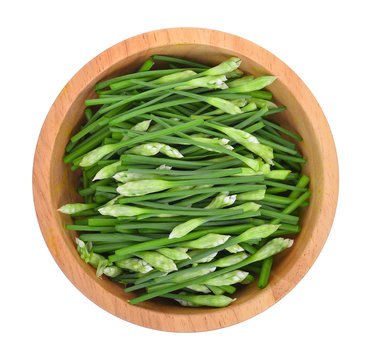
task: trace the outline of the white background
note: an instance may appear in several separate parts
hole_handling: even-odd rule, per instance
[[[101,1],[9,1],[2,4],[0,25],[1,173],[1,280],[0,358],[5,359],[118,359],[222,359],[226,358],[281,359],[345,359],[368,359],[368,278],[369,274],[368,195],[368,80],[368,37],[369,31],[367,1],[216,1]],[[304,81],[319,101],[330,124],[336,143],[340,166],[340,199],[334,225],[325,247],[311,270],[292,292],[270,309],[252,319],[238,325],[216,331],[193,334],[166,333],[147,329],[125,322],[100,309],[77,290],[57,267],[44,242],[34,213],[31,184],[33,154],[40,129],[47,113],[58,93],[72,76],[95,55],[118,42],[139,33],[162,27],[194,26],[223,30],[246,38],[269,50],[289,65]]]

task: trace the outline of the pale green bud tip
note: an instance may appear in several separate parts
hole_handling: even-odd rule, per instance
[[[117,205],[111,205],[103,207],[98,210],[99,211],[101,215],[107,215],[115,217],[126,216],[135,216],[140,215],[146,212],[146,210],[141,208],[130,206],[115,204]]]
[[[121,145],[119,144],[107,144],[109,145],[104,145],[93,150],[86,154],[81,161],[79,165],[82,167],[86,167],[94,165],[94,164],[100,160],[105,156],[114,151],[117,150],[117,145]]]
[[[175,88],[177,90],[183,90],[196,88],[200,87],[211,88],[224,89],[228,88],[227,84],[224,81],[228,80],[227,79],[225,75],[217,75],[213,76],[206,76],[190,80]]]
[[[162,248],[157,250],[159,253],[173,260],[182,260],[190,258],[190,256],[186,253],[187,251],[187,249],[178,247],[179,248]]]
[[[79,238],[75,238],[75,239],[77,246],[82,247],[86,246],[85,245],[85,243],[81,240]]]
[[[292,246],[294,241],[291,239],[279,238],[275,238],[273,239],[267,243],[254,254],[249,258],[253,257],[256,261],[262,260],[266,258],[274,255]]]
[[[210,279],[205,282],[205,285],[214,285],[214,286],[231,285],[240,282],[244,280],[248,274],[248,272],[245,272],[240,270],[236,270]]]
[[[206,102],[220,109],[229,114],[237,114],[242,113],[241,109],[235,105],[231,102],[224,99],[213,97],[207,97]]]
[[[220,193],[217,197],[212,200],[210,204],[205,207],[207,209],[217,209],[232,205],[236,200],[237,195],[236,194],[232,195],[229,195],[229,192],[222,192],[224,193]]]
[[[140,122],[135,125],[131,128],[131,130],[142,131],[146,131],[149,127],[151,123],[152,120],[147,120]]]
[[[268,85],[274,82],[277,78],[277,76],[266,76],[264,77],[266,82],[267,84],[268,82]],[[267,86],[266,84],[265,86]]]
[[[211,248],[220,245],[224,244],[230,237],[230,235],[227,235],[210,233],[210,234],[205,235],[199,239],[185,242],[183,245],[190,248],[201,249]]]
[[[248,202],[241,205],[232,208],[235,209],[241,209],[245,212],[256,211],[262,206],[259,204],[257,204],[253,202]]]
[[[163,153],[168,156],[172,158],[182,158],[183,156],[180,152],[180,151],[175,148],[172,147],[168,145],[166,145],[162,144],[164,145],[160,148],[160,152]]]
[[[98,171],[93,179],[93,181],[104,179],[108,178],[114,175],[121,164],[121,161],[118,161],[114,163],[106,166],[101,169]]]
[[[101,276],[104,272],[104,271],[108,264],[108,260],[106,259],[102,259],[104,260],[100,260],[97,267],[96,274],[98,277],[102,277]]]
[[[197,227],[204,223],[204,220],[201,218],[194,218],[176,226],[169,235],[169,239],[178,238],[185,236],[187,234]]]
[[[136,146],[129,150],[128,152],[133,154],[145,156],[152,156],[158,154],[164,145],[165,144],[157,143],[153,143],[155,142],[151,143],[148,143]]]
[[[155,251],[145,251],[137,253],[137,255],[149,264],[160,271],[169,272],[177,270],[177,267],[173,260],[172,260],[161,254]]]
[[[160,180],[139,180],[137,181],[132,181],[118,187],[117,190],[121,195],[128,196],[139,196],[168,189],[168,188],[172,187],[172,183],[170,181]]]
[[[121,269],[115,266],[108,266],[110,267],[106,267],[103,272],[106,276],[110,277],[114,277],[120,275],[122,271],[121,270]]]
[[[173,297],[177,302],[184,306],[196,307],[200,306],[223,307],[227,306],[235,300],[231,298],[224,295],[194,295],[189,293],[181,292],[177,298]]]
[[[76,203],[72,204],[67,204],[59,208],[58,211],[65,214],[75,214],[85,210],[91,209],[97,206],[96,204],[89,204],[79,203]]]
[[[243,252],[244,250],[240,245],[236,244],[226,248],[225,250],[226,250],[231,253],[235,254],[236,253]]]
[[[153,269],[148,263],[141,259],[135,258],[129,258],[127,259],[119,260],[115,262],[116,266],[141,273],[146,273],[153,270]]]
[[[158,79],[153,81],[153,82],[158,84],[162,84],[184,80],[197,74],[195,72],[191,70],[186,70],[184,71],[175,73],[168,75],[166,75]]]
[[[233,66],[231,67],[235,67],[235,69],[234,70],[240,66],[242,61],[241,60],[240,58],[234,57],[230,57],[232,58],[228,59],[229,63]]]
[[[220,75],[229,73],[235,70],[239,67],[241,63],[241,59],[240,59],[236,57],[232,57],[218,65],[203,72],[203,75]]]

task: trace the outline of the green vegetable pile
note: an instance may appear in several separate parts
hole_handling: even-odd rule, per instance
[[[292,141],[303,139],[265,117],[286,110],[272,102],[272,92],[263,89],[275,81],[274,75],[255,78],[238,70],[242,60],[233,57],[214,67],[176,58],[156,55],[146,61],[138,72],[113,78],[96,84],[97,99],[86,99],[85,123],[71,139],[66,149],[65,164],[71,164],[72,171],[82,170],[79,192],[85,202],[64,205],[58,210],[74,218],[74,224],[66,225],[67,229],[81,232],[76,240],[78,252],[83,260],[97,269],[97,276],[106,275],[113,281],[126,284],[125,292],[141,290],[129,303],[134,304],[157,297],[173,299],[183,306],[225,307],[235,299],[227,294],[235,294],[237,284],[249,284],[258,278],[258,288],[264,288],[268,283],[274,255],[291,246],[293,241],[282,237],[300,232],[298,207],[309,205],[308,176],[301,175],[301,164],[306,162]],[[153,70],[156,61],[161,66],[166,63],[166,69]]]

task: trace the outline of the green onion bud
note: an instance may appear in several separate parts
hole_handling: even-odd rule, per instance
[[[119,186],[117,188],[118,193],[125,196],[139,196],[161,191],[172,187],[172,182],[163,180],[153,179],[155,180],[144,180],[132,181]]]
[[[138,253],[135,255],[141,258],[153,267],[161,271],[165,272],[169,272],[177,270],[177,267],[173,260],[172,260],[161,254],[155,251],[143,251]]]
[[[193,302],[187,300],[179,299],[173,299],[177,302],[182,306],[187,307],[200,307],[203,305],[199,305]],[[184,291],[182,294],[186,294]],[[192,294],[191,296],[193,296]]]
[[[147,143],[136,146],[132,148],[128,151],[126,152],[128,153],[145,156],[153,156],[159,153],[164,144],[152,142],[151,143]]]
[[[160,148],[160,152],[168,156],[168,157],[175,158],[182,158],[183,156],[180,152],[180,151],[175,148],[165,144],[162,144],[162,147]]]
[[[194,140],[198,141],[199,142],[203,142],[204,144],[219,145],[224,147],[229,150],[233,150],[233,147],[229,145],[228,146],[229,139],[223,138],[209,138],[202,136],[198,136],[201,134],[196,134],[192,136]],[[201,148],[203,148],[210,151],[219,152],[219,151],[213,149],[207,148],[205,145]]]
[[[227,79],[232,79],[239,78],[243,76],[243,72],[239,69],[236,69],[231,72],[227,73],[226,74]]]
[[[228,80],[227,79],[225,75],[219,75],[215,76],[207,76],[194,79],[188,81],[175,88],[177,90],[186,90],[198,88],[204,87],[202,88],[223,89],[227,89],[228,87],[224,81]]]
[[[246,242],[250,243],[251,241],[256,239],[265,238],[271,235],[278,229],[280,225],[268,224],[263,224],[265,225],[256,226],[247,230],[240,235],[239,236],[240,241],[238,242]]]
[[[88,167],[93,165],[103,158],[105,156],[118,149],[117,145],[120,146],[120,143],[116,144],[110,144],[101,146],[89,152],[84,156],[79,164],[82,167]]]
[[[262,89],[275,81],[277,77],[273,76],[262,76],[253,80],[245,82],[243,85],[235,87],[232,88],[232,92],[237,93],[245,93]]]
[[[263,260],[280,252],[292,246],[293,244],[293,240],[289,239],[279,238],[274,238],[267,243],[255,253],[248,258],[253,261],[251,262],[256,262],[258,261]]]
[[[201,73],[203,75],[220,75],[229,73],[235,70],[239,67],[241,63],[241,59],[240,59],[236,57],[232,57],[218,65],[209,69],[208,69]]]
[[[230,237],[230,235],[216,234],[214,234],[210,233],[196,240],[188,241],[181,243],[181,245],[189,248],[202,249],[206,249],[215,247],[224,244]]]
[[[232,195],[229,195],[229,192],[223,192],[219,194],[204,208],[207,209],[219,209],[232,205],[236,200],[237,196],[236,194]]]
[[[152,82],[152,83],[157,84],[166,84],[174,82],[179,82],[187,79],[191,77],[196,75],[196,72],[195,72],[191,70],[186,70],[184,71],[175,73],[163,76],[153,81]]]
[[[189,271],[187,271],[181,274],[179,274],[171,278],[170,281],[174,283],[179,283],[184,282],[193,278],[208,274],[215,271],[217,267],[207,268],[200,268],[194,267]]]
[[[108,266],[109,262],[108,260],[104,258],[105,259],[100,260],[98,263],[98,264],[96,272],[97,277],[101,277],[101,276],[104,272],[105,268]]]
[[[226,248],[225,250],[233,254],[241,252],[245,251],[244,250],[240,245],[236,244],[232,245]]]
[[[247,258],[247,254],[244,252],[241,252],[227,256],[224,257],[217,260],[212,264],[217,267],[227,267],[238,263]]]
[[[251,76],[245,76],[241,78],[228,82],[227,81],[227,85],[230,87],[228,88],[233,88],[244,85],[245,84],[249,82],[254,79],[254,76],[250,75]]]
[[[75,239],[77,246],[77,250],[82,260],[85,260],[85,262],[88,262],[88,257],[89,259],[90,254],[87,248],[85,243],[81,240],[79,238],[75,238]]]
[[[169,239],[178,238],[180,238],[191,232],[193,230],[204,223],[205,222],[204,218],[194,218],[180,224],[173,228],[173,229],[169,235]]]
[[[273,165],[273,149],[270,147],[259,143],[258,139],[254,136],[247,132],[242,130],[229,127],[220,126],[215,127],[220,130],[229,136],[234,140],[245,147],[250,151],[256,154],[265,160],[269,164]]]
[[[147,131],[150,125],[152,120],[145,120],[143,121],[138,123],[131,128],[131,130],[140,131],[144,132]]]
[[[104,167],[97,172],[93,180],[93,181],[110,178],[111,177],[116,173],[121,165],[121,161],[118,161]]]
[[[156,251],[159,252],[159,253],[173,260],[182,260],[190,258],[190,257],[187,253],[188,248],[177,247],[175,248],[161,248]]]
[[[205,97],[204,101],[213,106],[222,110],[226,113],[231,114],[237,114],[242,113],[241,109],[240,108],[229,101],[224,99],[213,97]]]
[[[183,306],[194,307],[204,306],[215,307],[223,307],[227,306],[231,303],[236,300],[231,298],[224,295],[193,295],[185,292],[181,292],[181,293],[177,295],[173,295],[173,299]]]
[[[75,203],[73,204],[67,204],[59,208],[58,211],[65,214],[75,214],[83,211],[86,210],[94,208],[99,205],[95,204]]]
[[[194,267],[201,263],[206,263],[210,262],[217,256],[218,252],[214,252],[196,261],[193,265]],[[203,251],[200,249],[196,249],[188,252],[188,253],[191,258]]]
[[[115,266],[109,266],[105,268],[103,272],[106,276],[111,277],[115,277],[121,274],[122,272],[122,271],[119,267]]]
[[[89,258],[86,260],[88,261],[84,260],[94,267],[97,268],[98,266],[101,261],[105,260],[105,257],[101,255],[96,253],[90,252]],[[109,264],[109,261],[106,263]]]
[[[131,173],[127,171],[122,171],[117,173],[112,177],[115,179],[120,182],[125,183],[132,181],[142,180],[146,179],[157,179],[158,177],[157,175],[153,174],[147,174]]]
[[[238,283],[244,280],[248,274],[248,272],[246,272],[239,270],[235,270],[210,279],[209,279],[203,283],[206,285],[215,285],[213,286],[231,285],[237,283]]]
[[[272,109],[278,108],[278,106],[274,103],[270,101],[264,99],[250,98],[249,101],[255,103],[255,104],[258,108],[262,108],[262,107],[266,106],[269,110]]]
[[[240,98],[236,99],[233,99],[229,101],[231,102],[235,105],[239,107],[244,107],[248,101],[247,102],[246,98]]]
[[[144,273],[150,272],[153,269],[148,263],[141,259],[137,258],[126,258],[128,259],[119,260],[115,262],[116,266],[120,267],[121,268],[145,274]]]
[[[147,213],[147,209],[125,205],[115,204],[116,205],[111,205],[100,208],[99,211],[101,215],[107,215],[115,217],[130,216],[137,216],[142,214]]]
[[[243,204],[238,206],[232,207],[232,209],[242,209],[244,213],[252,211],[253,212],[258,210],[261,206],[260,204],[257,204],[253,202],[247,202]]]

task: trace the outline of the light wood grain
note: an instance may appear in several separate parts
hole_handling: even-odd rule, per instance
[[[34,201],[38,219],[47,246],[61,269],[77,288],[100,307],[127,321],[150,328],[168,331],[183,332],[205,331],[225,327],[245,320],[267,309],[288,293],[301,279],[313,264],[325,243],[333,221],[338,195],[338,165],[334,142],[327,122],[319,105],[307,87],[293,71],[280,60],[264,49],[245,39],[218,31],[194,28],[174,28],[142,34],[116,44],[93,59],[78,72],[63,89],[50,109],[40,134],[34,160],[33,179]],[[71,172],[63,163],[64,149],[71,135],[77,131],[82,118],[85,99],[93,96],[93,85],[98,81],[137,70],[146,58],[154,54],[163,54],[195,60],[214,65],[231,56],[238,56],[243,60],[241,69],[257,76],[268,74],[276,75],[279,79],[269,87],[278,102],[287,106],[288,110],[275,118],[304,137],[300,149],[308,161],[303,170],[311,176],[311,204],[301,218],[302,231],[297,237],[293,247],[279,256],[275,262],[270,283],[265,289],[260,290],[253,284],[236,293],[238,300],[224,309],[182,308],[167,301],[152,301],[132,306],[127,301],[133,294],[124,294],[121,287],[106,279],[98,279],[93,268],[81,261],[74,246],[74,233],[65,230],[64,225],[71,222],[70,218],[55,211],[61,205],[79,200],[76,188],[78,174]]]

